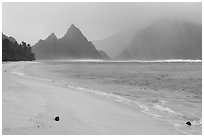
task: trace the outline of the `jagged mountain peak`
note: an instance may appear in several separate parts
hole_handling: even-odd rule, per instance
[[[73,24],[71,24],[67,31],[66,35],[70,34],[71,33],[76,32],[81,33],[81,31]]]
[[[74,29],[78,29],[73,23],[72,25],[71,23],[70,28]]]
[[[32,47],[32,50],[35,54],[37,59],[102,59],[102,58],[101,54],[97,51],[93,44],[89,41],[87,39],[82,33],[76,26],[72,24],[69,28],[66,34],[61,38],[57,39],[53,32],[46,40],[42,41],[44,42],[39,42]]]
[[[53,33],[49,35],[46,39],[47,40],[56,40],[57,38],[55,34]]]
[[[85,37],[79,29],[73,24],[72,23],[67,31],[67,33],[63,36],[66,37],[71,38],[75,37],[79,38],[82,37],[80,38],[85,38]]]

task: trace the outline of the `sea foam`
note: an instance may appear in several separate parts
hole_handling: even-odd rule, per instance
[[[96,63],[197,63],[202,62],[202,60],[198,60],[197,58],[197,60],[187,59],[170,59],[164,60],[166,59],[162,60],[98,60],[86,59],[82,59],[80,60],[56,60],[54,61],[65,62],[73,62],[73,63],[77,62],[75,63],[80,62],[78,63],[82,62],[93,63],[91,62]]]

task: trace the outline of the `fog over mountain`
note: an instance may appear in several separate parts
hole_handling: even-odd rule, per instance
[[[159,20],[153,23],[149,26],[138,33],[137,33],[131,41],[129,45],[117,58],[118,59],[173,59],[202,59],[202,25],[197,24],[185,21],[173,20],[168,19],[166,20]]]
[[[35,44],[32,48],[32,50],[35,54],[36,55],[36,59],[102,59],[102,55],[98,52],[92,43],[93,42],[88,41],[87,39],[77,27],[72,24],[65,35],[62,38],[58,39],[57,38],[53,32],[49,37],[44,40],[39,40],[39,42]]]
[[[41,40],[36,44],[32,47],[32,51],[36,54],[36,59],[110,59],[108,56],[112,57],[112,59],[120,59],[124,60],[133,59],[143,60],[162,59],[202,59],[202,26],[198,24],[187,21],[183,21],[175,19],[161,19],[156,21],[148,26],[140,30],[135,29],[122,31],[111,36],[103,40],[95,41],[93,42],[94,46],[90,40],[89,42],[87,39],[75,25],[71,25],[67,32],[62,38],[58,39],[53,32],[49,37],[48,36],[45,40]],[[96,49],[94,45],[98,48]]]
[[[98,50],[104,51],[107,55],[113,59],[146,59],[169,58],[201,58],[201,46],[202,7],[202,2],[99,2],[75,2],[71,2],[25,3],[8,3],[4,2],[2,5],[2,32],[12,36],[19,42],[24,41],[32,45],[36,45],[32,49],[36,54],[36,58],[46,59],[65,58],[84,59],[88,58],[95,59],[100,59],[104,54]],[[67,29],[67,27],[73,23],[81,29],[79,30],[73,26],[64,34]],[[165,17],[168,21],[162,21]]]
[[[111,59],[103,50],[99,50],[99,52],[103,59],[110,60]]]
[[[191,21],[197,23],[202,23],[202,2],[83,2],[49,2],[45,3],[37,2],[33,3],[23,2],[16,3],[8,2],[3,2],[2,5],[2,32],[11,36],[15,37],[18,42],[25,41],[33,45],[40,39],[44,39],[53,32],[55,32],[55,35],[59,38],[63,36],[65,31],[68,25],[74,24],[79,27],[85,36],[91,41],[102,40],[125,29],[129,28],[129,29],[146,27],[154,21],[165,17]]]
[[[105,51],[111,58],[115,58],[120,53],[127,47],[135,34],[136,32],[137,34],[137,29],[136,31],[133,27],[133,29],[129,29],[118,32],[106,38],[101,40],[97,40],[93,41],[94,44],[97,49]]]

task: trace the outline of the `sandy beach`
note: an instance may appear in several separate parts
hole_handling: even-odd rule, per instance
[[[2,90],[3,100],[2,102],[3,106],[2,110],[3,116],[3,125],[2,130],[3,134],[117,134],[181,134],[174,129],[168,122],[154,119],[150,116],[143,113],[139,107],[129,105],[121,103],[106,97],[85,93],[75,90],[57,85],[50,82],[28,78],[11,73],[11,69],[22,63],[7,63],[3,64],[2,75],[3,79]],[[55,121],[54,119],[55,115],[60,117],[60,121]]]

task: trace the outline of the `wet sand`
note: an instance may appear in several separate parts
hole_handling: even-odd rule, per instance
[[[70,88],[66,88],[48,81],[44,81],[36,79],[28,78],[11,73],[10,69],[13,69],[21,63],[7,63],[3,64],[2,73],[2,112],[3,116],[2,121],[2,130],[3,134],[96,134],[113,134],[117,135],[120,134],[124,135],[129,134],[162,134],[166,135],[173,134],[181,134],[173,128],[173,126],[169,122],[154,119],[150,116],[142,113],[140,107],[125,104],[106,97],[78,91]],[[54,120],[54,116],[59,116],[60,120],[58,122]]]

